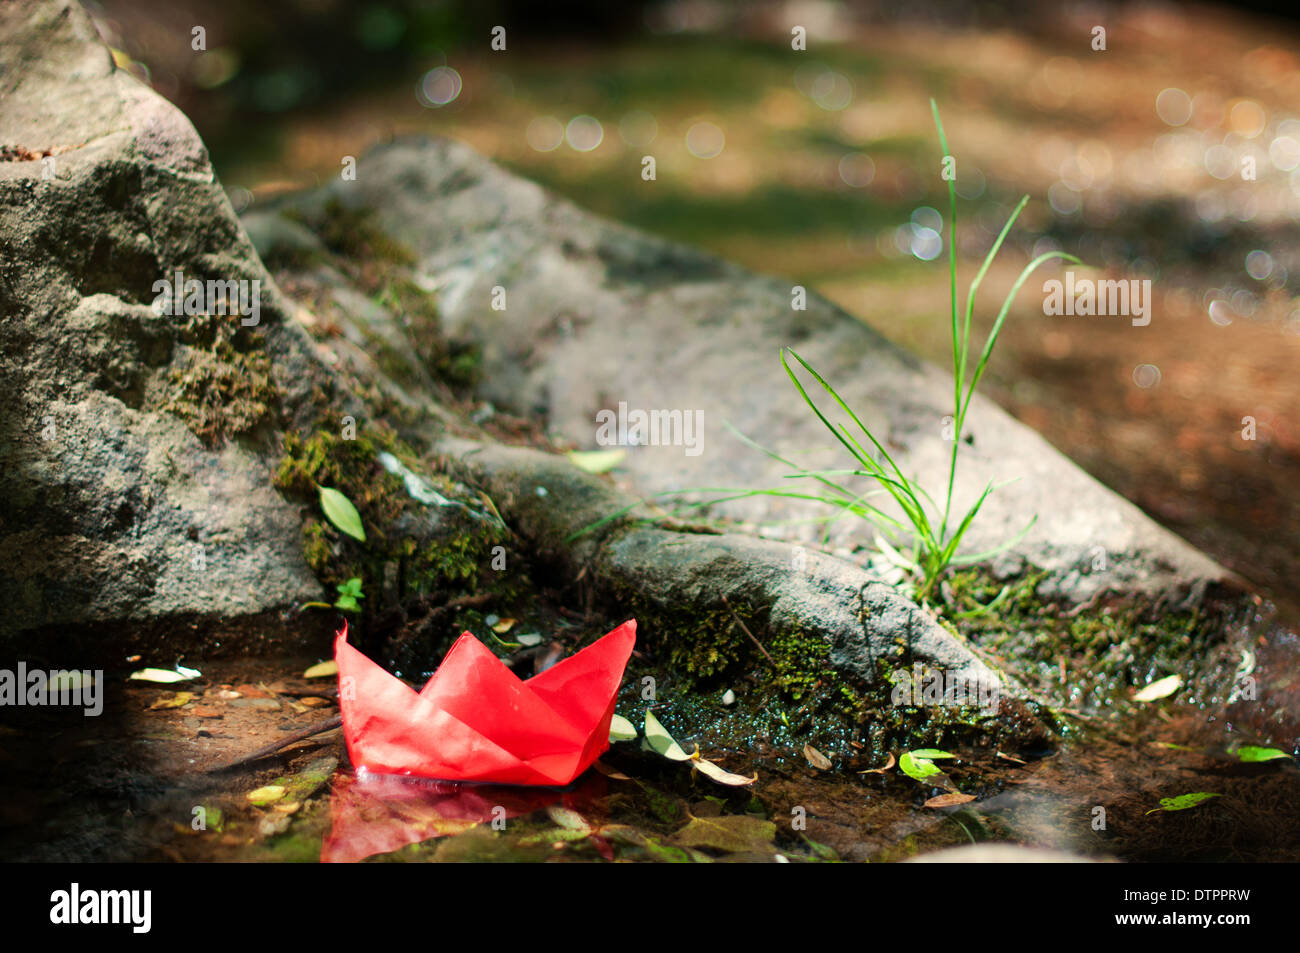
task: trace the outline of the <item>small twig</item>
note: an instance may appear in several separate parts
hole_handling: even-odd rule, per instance
[[[253,752],[221,765],[207,769],[208,773],[217,773],[241,766],[276,753],[290,745],[321,733],[341,727],[341,715],[336,715],[326,721],[292,733]]]
[[[767,651],[763,646],[756,638],[731,606],[725,595],[721,597],[724,604],[745,633],[754,643],[771,664],[773,668],[777,667],[775,662]]]
[[[1057,708],[1056,711],[1080,718],[1090,720],[1095,720],[1100,716],[1093,714],[1089,714],[1075,709],[1065,708]]]
[[[472,608],[481,608],[491,603],[496,596],[492,593],[481,593],[473,595],[463,596],[432,607],[428,614],[421,618],[413,629],[408,629],[403,633],[393,636],[390,640],[390,645],[393,650],[400,650],[413,638],[427,636],[433,634],[437,626],[460,610]],[[434,597],[426,596],[422,601],[427,603]]]
[[[439,620],[449,614],[453,614],[461,609],[478,608],[486,606],[494,599],[494,593],[481,593],[472,595],[463,596],[449,601],[439,606],[434,607],[421,623],[428,627],[435,624],[434,620]]]

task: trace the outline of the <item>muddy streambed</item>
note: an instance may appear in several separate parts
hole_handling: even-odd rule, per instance
[[[976,842],[1006,842],[1060,849],[1094,859],[1215,862],[1300,860],[1300,772],[1292,760],[1245,764],[1230,752],[1241,744],[1270,744],[1296,754],[1300,696],[1300,639],[1262,603],[1228,621],[1232,629],[1179,694],[1147,706],[1109,697],[1109,704],[1052,710],[1057,737],[1042,750],[1009,751],[948,745],[941,778],[920,782],[887,765],[904,749],[874,744],[870,734],[742,690],[728,706],[721,690],[664,691],[652,705],[657,716],[689,752],[693,746],[730,771],[759,776],[749,787],[724,787],[633,742],[618,743],[571,788],[560,790],[452,784],[353,774],[337,728],[293,744],[278,753],[222,771],[211,770],[337,716],[335,679],[302,677],[316,657],[186,659],[204,674],[190,683],[163,686],[125,680],[131,665],[107,674],[106,708],[99,718],[64,709],[6,709],[0,736],[0,856],[7,860],[313,861],[892,861]],[[617,709],[639,726],[648,703],[635,660]],[[1220,795],[1186,811],[1157,811],[1160,799],[1195,792]],[[975,799],[952,807],[925,806],[929,798],[959,792]],[[1243,672],[1257,697],[1239,697]],[[467,623],[487,642],[488,632],[476,616]],[[815,767],[804,746],[831,763]]]

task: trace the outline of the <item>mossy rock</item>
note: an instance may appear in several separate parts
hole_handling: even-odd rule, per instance
[[[288,497],[310,508],[302,529],[303,558],[329,591],[352,578],[362,579],[364,618],[386,607],[398,606],[432,593],[473,592],[488,573],[494,548],[506,540],[507,530],[488,500],[467,487],[431,471],[408,445],[382,424],[360,429],[352,439],[321,427],[304,436],[289,432],[284,439],[285,454],[275,475],[275,485]],[[330,487],[344,494],[356,508],[365,530],[365,542],[351,538],[329,523],[319,508],[319,487]],[[385,454],[405,468],[434,502],[425,502],[413,495],[403,477],[390,471],[381,461]]]

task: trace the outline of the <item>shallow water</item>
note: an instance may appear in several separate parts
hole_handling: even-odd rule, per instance
[[[351,773],[337,730],[293,746],[281,754],[220,775],[204,770],[333,714],[327,694],[333,686],[299,678],[310,659],[228,660],[204,664],[205,679],[187,688],[196,698],[178,708],[153,707],[176,697],[173,687],[114,682],[104,715],[9,709],[0,736],[0,856],[7,860],[455,861],[460,860],[698,862],[709,861],[894,861],[969,842],[997,841],[1063,849],[1088,857],[1134,861],[1300,861],[1300,773],[1293,760],[1244,765],[1228,752],[1239,743],[1262,743],[1300,752],[1300,640],[1263,606],[1241,621],[1251,633],[1234,644],[1254,647],[1257,699],[1217,697],[1211,680],[1190,683],[1186,700],[1071,719],[1059,744],[1044,752],[951,749],[958,758],[940,763],[947,780],[919,782],[894,770],[862,774],[884,762],[847,734],[748,712],[739,723],[749,737],[725,750],[709,739],[738,736],[727,710],[699,697],[658,703],[655,713],[686,748],[698,742],[704,756],[735,772],[759,775],[753,786],[729,789],[631,742],[615,744],[595,769],[564,791],[454,784]],[[1221,795],[1190,810],[1156,811],[1160,799],[1200,791]],[[956,789],[975,798],[958,807],[926,808],[925,800]],[[278,801],[255,807],[246,794],[273,783],[287,790]],[[833,761],[832,770],[817,770],[802,753],[808,742]],[[619,709],[636,723],[644,706],[625,688]]]

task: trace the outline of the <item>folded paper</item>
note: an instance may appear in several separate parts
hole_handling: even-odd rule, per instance
[[[521,680],[470,632],[461,635],[422,690],[418,693],[348,644],[346,624],[335,641],[344,736],[353,766],[375,772],[448,780],[523,785],[567,786],[609,748],[609,728],[620,683],[635,642],[636,621],[631,619],[586,648],[529,679]]]

